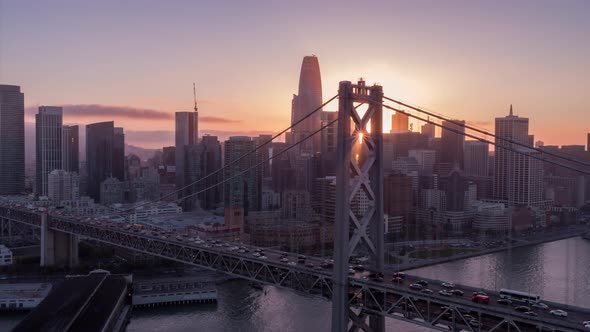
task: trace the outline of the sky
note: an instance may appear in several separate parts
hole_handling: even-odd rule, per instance
[[[19,84],[25,94],[28,122],[32,122],[38,105],[66,105],[65,123],[82,124],[110,120],[125,128],[127,143],[152,148],[173,144],[173,112],[193,110],[192,81],[196,82],[201,132],[221,135],[269,133],[277,132],[289,125],[292,95],[297,92],[299,72],[303,56],[313,54],[319,57],[325,100],[336,94],[339,81],[363,78],[369,83],[382,84],[386,95],[492,130],[494,117],[507,115],[510,103],[517,115],[531,118],[531,133],[547,144],[584,144],[590,126],[586,119],[590,111],[590,1],[361,1],[174,1],[129,0],[125,1],[63,1],[0,0],[0,84]],[[337,110],[334,102],[326,110]]]

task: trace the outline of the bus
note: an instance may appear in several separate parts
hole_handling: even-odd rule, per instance
[[[505,289],[501,289],[499,294],[500,298],[515,301],[529,303],[536,303],[540,301],[540,296],[535,294],[528,293],[520,291]]]

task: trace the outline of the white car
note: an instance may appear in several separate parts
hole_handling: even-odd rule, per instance
[[[260,257],[261,256],[260,253],[256,252],[252,254],[254,255],[252,256],[256,257]]]
[[[453,295],[454,294],[450,292],[445,290],[441,290],[440,292],[439,290],[439,294],[443,296],[447,296],[449,297]]]
[[[590,325],[590,320],[586,321],[584,321],[583,320],[582,325]]]
[[[298,264],[295,262],[289,262],[288,265],[295,266]]]
[[[266,260],[267,260],[267,257],[265,256],[260,256],[259,259]]]
[[[559,310],[552,310],[551,309],[550,314],[557,316],[563,317],[567,317],[567,315],[568,315],[566,311],[558,309]]]
[[[585,329],[590,330],[590,324],[586,324],[588,325],[584,325],[584,327]]]
[[[443,282],[442,285],[442,287],[449,288],[455,288],[455,284],[450,282]]]
[[[281,258],[280,261],[285,263],[289,262],[288,258]]]

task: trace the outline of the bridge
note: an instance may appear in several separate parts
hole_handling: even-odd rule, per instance
[[[123,224],[103,219],[87,220],[73,216],[52,214],[45,211],[35,211],[8,201],[0,201],[0,219],[4,222],[23,224],[39,230],[41,241],[41,264],[48,265],[62,263],[73,265],[77,260],[76,243],[80,237],[91,239],[122,248],[224,273],[241,278],[326,298],[332,300],[332,331],[384,331],[384,318],[388,317],[443,331],[583,331],[582,321],[590,319],[590,310],[554,303],[551,309],[564,309],[570,314],[566,317],[556,317],[543,310],[525,314],[496,302],[498,294],[488,290],[491,300],[489,304],[473,303],[470,297],[449,296],[439,292],[441,281],[430,281],[431,292],[409,289],[407,284],[417,278],[408,276],[405,283],[395,282],[392,273],[350,272],[349,259],[354,252],[362,252],[370,257],[368,271],[384,271],[383,252],[383,198],[382,135],[381,131],[383,106],[422,119],[414,115],[385,105],[381,86],[367,87],[362,81],[357,84],[341,82],[338,96],[339,102],[338,118],[289,148],[293,147],[330,125],[338,121],[338,134],[335,242],[333,262],[307,257],[304,265],[297,263],[300,258],[292,253],[253,247],[229,242],[212,244],[212,240],[195,242],[173,236],[164,238],[147,233],[143,234],[125,228]],[[360,189],[365,192],[370,202],[368,210],[362,215],[354,214],[349,203]],[[366,148],[360,158],[352,157],[353,143],[361,137]],[[230,180],[229,178],[190,195],[196,195]],[[368,105],[363,115],[356,112],[360,105]],[[264,255],[251,255],[262,250]],[[334,268],[324,268],[328,262]],[[468,289],[457,284],[458,289]],[[512,149],[500,144],[500,148]],[[264,161],[252,167],[259,167]]]

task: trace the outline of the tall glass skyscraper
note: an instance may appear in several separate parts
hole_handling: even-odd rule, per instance
[[[79,127],[76,125],[72,126],[62,126],[62,167],[64,171],[79,173]]]
[[[198,141],[198,112],[175,112],[175,159],[176,187],[179,189],[187,185],[188,178],[186,169],[187,165],[186,159],[187,159],[185,148],[187,146],[197,145]],[[180,198],[190,193],[190,190],[178,194]]]
[[[298,94],[293,96],[291,123],[298,121],[313,111],[322,104],[322,96],[321,75],[317,56],[305,56],[302,63],[299,82],[299,87]],[[293,137],[294,142],[300,141],[321,127],[321,111],[318,111],[292,129]],[[317,134],[311,139],[301,144],[301,151],[312,153],[321,152],[321,135]]]
[[[87,179],[87,194],[96,201],[100,201],[100,185],[104,180],[113,175],[113,157],[114,135],[114,121],[96,123],[86,125],[86,157]]]
[[[53,170],[62,169],[62,134],[63,112],[62,107],[46,106],[40,106],[35,117],[36,135],[36,165],[35,192],[40,196],[47,196],[48,190],[48,176]]]
[[[25,166],[24,157],[25,144],[24,135],[24,95],[20,90],[20,86],[6,85],[0,85],[0,194],[15,194],[24,192],[24,170]]]

